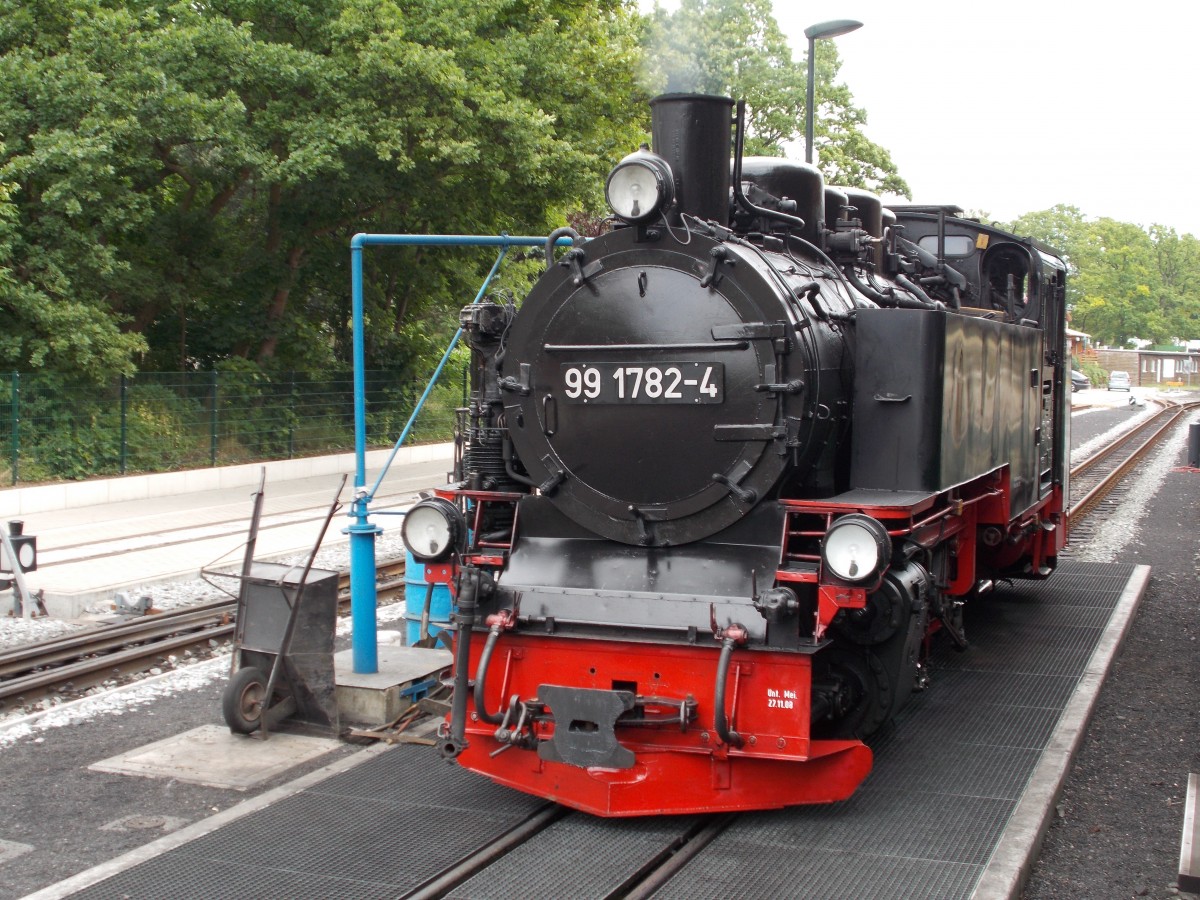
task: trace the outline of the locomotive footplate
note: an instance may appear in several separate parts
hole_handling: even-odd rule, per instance
[[[615,725],[618,717],[633,708],[636,696],[631,692],[620,690],[605,690],[547,685],[538,687],[538,699],[547,705],[554,714],[555,726],[553,738],[538,743],[538,754],[541,759],[587,768],[630,769],[635,763],[635,754],[616,740]]]

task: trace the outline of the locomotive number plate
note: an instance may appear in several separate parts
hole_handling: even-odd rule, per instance
[[[561,372],[563,391],[568,402],[602,404],[718,404],[723,402],[724,364],[712,362],[679,362],[663,364],[620,363],[575,363],[562,365]]]

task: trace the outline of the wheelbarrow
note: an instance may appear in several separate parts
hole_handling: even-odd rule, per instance
[[[253,555],[261,516],[265,479],[265,471],[256,496],[245,557],[240,574],[209,570],[201,574],[238,578],[237,612],[230,678],[222,694],[222,715],[231,731],[266,738],[272,728],[287,718],[302,723],[314,730],[336,734],[339,728],[333,655],[339,572],[311,567],[332,517],[340,507],[339,499],[346,480],[344,475],[313,547],[302,566],[253,560]]]

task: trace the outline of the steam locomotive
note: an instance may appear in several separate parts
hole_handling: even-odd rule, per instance
[[[463,309],[460,321],[472,349],[472,393],[461,419],[453,482],[407,512],[403,537],[431,581],[449,582],[456,602],[453,705],[438,742],[443,755],[506,785],[602,816],[712,812],[838,801],[851,795],[872,768],[868,739],[928,680],[925,663],[931,639],[966,644],[962,611],[999,578],[1045,578],[1065,543],[1069,426],[1063,261],[1046,247],[961,216],[958,207],[890,206],[866,191],[826,186],[817,168],[777,158],[743,158],[744,109],[726,97],[675,94],[652,100],[653,141],[618,162],[605,188],[614,217],[609,232],[556,255],[557,231],[547,243],[547,269],[520,306],[492,300]]]

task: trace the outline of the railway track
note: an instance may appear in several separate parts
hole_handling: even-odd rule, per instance
[[[546,804],[533,811],[526,819],[449,866],[417,888],[401,896],[407,900],[434,900],[449,896],[485,896],[518,879],[533,895],[560,885],[537,885],[538,873],[530,873],[525,858],[553,858],[564,843],[588,847],[587,895],[608,900],[639,900],[652,896],[656,891],[740,817],[737,813],[650,820],[605,820],[581,814],[555,804]],[[556,881],[561,876],[549,872],[549,877]]]
[[[1125,478],[1138,464],[1143,461],[1188,413],[1200,407],[1200,402],[1179,403],[1159,401],[1164,406],[1159,411],[1071,469],[1069,515],[1071,526],[1071,542],[1077,545],[1087,542],[1097,526],[1097,517],[1092,515],[1108,504],[1119,502]]]
[[[220,600],[96,628],[0,652],[0,712],[16,703],[32,703],[46,695],[84,691],[115,678],[124,678],[170,661],[170,656],[196,652],[207,653],[233,636],[236,620],[236,600]],[[392,560],[377,566],[378,595],[385,601],[403,590],[404,560]],[[339,579],[339,602],[344,608],[348,602],[349,572],[341,572]]]
[[[193,543],[200,539],[243,539],[246,532],[246,517],[242,515],[198,525],[192,524],[158,530],[151,534],[140,533],[61,543],[51,547],[44,547],[39,550],[38,563],[40,569],[49,569],[58,566],[77,564],[135,550],[139,551],[161,549]],[[263,514],[260,532],[297,525],[318,523],[326,519],[328,504]],[[406,505],[417,500],[417,492],[403,491],[378,496],[374,502],[381,507]]]

